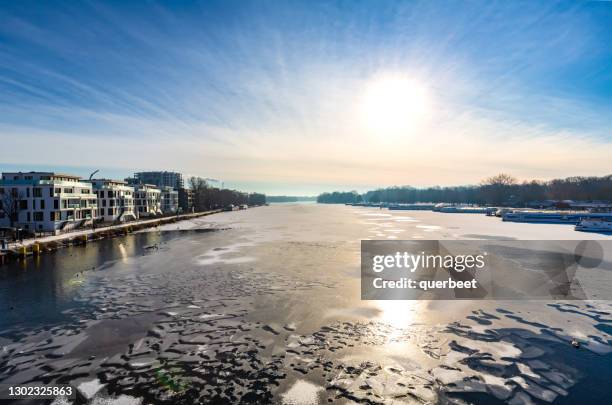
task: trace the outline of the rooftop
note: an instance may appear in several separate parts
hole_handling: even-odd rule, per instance
[[[87,182],[97,182],[102,183],[115,184],[126,185],[128,184],[127,181],[121,180],[109,179],[102,178],[98,179],[93,179]]]
[[[12,176],[19,175],[21,176],[28,175],[45,176],[57,178],[67,178],[79,180],[83,178],[82,177],[64,173],[50,172],[41,172],[32,171],[28,172],[3,172],[1,176]]]

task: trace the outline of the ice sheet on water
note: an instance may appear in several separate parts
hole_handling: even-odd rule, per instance
[[[319,393],[325,389],[322,387],[303,380],[297,380],[289,390],[282,395],[283,404],[290,405],[315,405],[319,402],[318,397]]]
[[[89,400],[93,398],[101,389],[105,387],[105,384],[102,384],[97,378],[89,381],[85,381],[81,383],[76,387],[83,396]]]

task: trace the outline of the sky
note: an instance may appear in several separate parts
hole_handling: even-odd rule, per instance
[[[417,186],[472,184],[502,171],[521,179],[547,179],[577,175],[611,175],[612,171],[612,2],[602,1],[323,1],[104,1],[0,1],[0,170],[56,170],[85,176],[99,168],[101,177],[122,178],[140,170],[171,170],[221,180],[228,187],[271,194],[311,195],[330,190],[365,190],[380,186],[401,185]]]

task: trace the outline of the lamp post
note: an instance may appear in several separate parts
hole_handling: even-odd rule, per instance
[[[94,212],[92,207],[90,207],[91,216],[92,224],[92,230],[95,231],[95,217]],[[99,169],[94,170],[89,176],[89,181],[91,184],[92,179],[95,174],[99,172]],[[96,205],[96,212],[98,209],[97,204]],[[93,183],[92,185],[92,192],[93,190]],[[97,198],[96,201],[97,202]]]

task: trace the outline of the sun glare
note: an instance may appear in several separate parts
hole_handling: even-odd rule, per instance
[[[398,136],[405,136],[413,134],[423,123],[429,117],[431,109],[429,92],[424,84],[408,77],[396,75],[390,75],[373,79],[366,87],[363,98],[362,109],[362,116],[369,131],[379,137]]]

